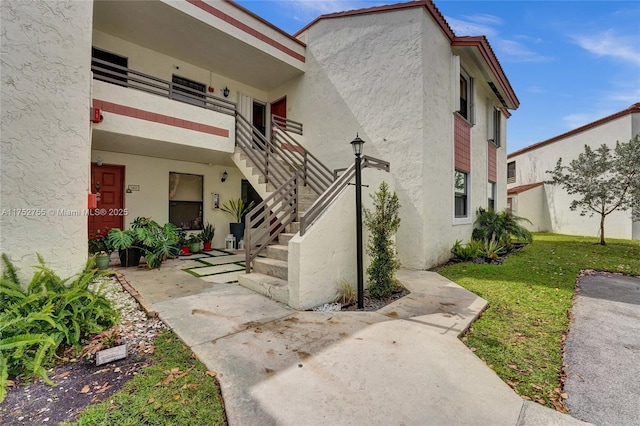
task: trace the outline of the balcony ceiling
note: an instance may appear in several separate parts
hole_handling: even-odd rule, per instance
[[[120,134],[94,129],[92,136],[92,149],[97,150],[129,154],[174,160],[225,166],[230,167],[235,167],[230,153],[155,140],[128,135]]]
[[[110,1],[96,0],[94,4],[94,28],[120,38],[211,71],[264,91],[274,89],[302,72],[302,71],[238,39],[159,1]]]

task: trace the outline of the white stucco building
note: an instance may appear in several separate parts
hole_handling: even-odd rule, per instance
[[[389,162],[391,171],[364,169],[365,198],[385,179],[400,196],[402,223],[396,241],[403,267],[425,269],[447,260],[454,241],[469,238],[477,207],[506,208],[506,120],[520,104],[486,37],[457,37],[432,1],[420,1],[324,15],[291,36],[231,1],[85,1],[2,1],[2,129],[0,247],[27,273],[37,251],[62,275],[77,271],[87,258],[87,231],[108,227],[127,227],[138,215],[196,230],[204,222],[216,223],[215,247],[222,247],[230,218],[216,207],[214,197],[222,204],[233,197],[259,201],[284,182],[277,173],[298,169],[311,201],[335,187],[333,170],[354,164],[350,143],[357,133],[365,142],[364,154]],[[353,186],[339,187],[303,235],[289,225],[283,242],[285,275],[277,285],[287,288],[282,301],[303,309],[332,296],[332,285],[342,279],[354,281]],[[109,213],[102,216],[73,214],[87,208],[88,194],[99,194],[98,206]],[[301,215],[308,206],[298,207],[294,219]],[[303,286],[327,288],[305,291]],[[282,222],[284,213],[273,213]]]
[[[594,149],[604,144],[614,149],[617,141],[627,142],[640,133],[640,103],[636,103],[626,109],[552,138],[529,146],[512,153],[507,156],[508,180],[508,202],[514,214],[529,219],[533,224],[522,222],[524,226],[533,231],[550,232],[573,235],[599,236],[599,216],[581,216],[579,211],[570,211],[570,204],[574,197],[566,193],[561,187],[543,183],[551,178],[547,172],[554,169],[558,159],[562,158],[565,165],[580,155],[584,150],[585,144]],[[607,216],[605,224],[605,238],[640,239],[640,222],[632,222],[632,211],[617,211]]]

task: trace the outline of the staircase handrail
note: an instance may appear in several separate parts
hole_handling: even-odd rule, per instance
[[[300,235],[303,236],[308,228],[326,211],[328,207],[338,196],[355,176],[355,161],[351,166],[345,169],[336,169],[344,172],[326,189],[300,219]],[[389,172],[390,170],[390,163],[376,158],[364,155],[361,159],[361,168],[373,168]]]
[[[272,122],[276,124],[280,127],[285,128],[289,131],[303,136],[303,124],[299,122],[274,114],[272,114]]]
[[[304,185],[310,187],[315,193],[319,195],[324,192],[334,180],[333,172],[317,158],[290,135],[290,126],[282,127],[275,118],[279,116],[272,116],[272,131],[273,139],[290,164],[300,172],[301,178]]]
[[[299,176],[297,172],[294,172],[293,176],[277,189],[263,201],[252,209],[245,217],[245,253],[246,273],[250,273],[251,267],[251,263],[269,244],[275,240],[278,236],[290,223],[298,220],[298,186]],[[252,228],[261,221],[266,225],[260,228]],[[272,219],[275,219],[272,224]]]
[[[291,172],[283,168],[289,165],[289,161],[277,147],[268,139],[240,113],[236,111],[236,144],[266,179],[266,183],[270,183],[277,187],[285,183],[291,177]]]

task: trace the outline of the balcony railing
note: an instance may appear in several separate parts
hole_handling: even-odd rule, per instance
[[[235,116],[236,108],[236,104],[228,100],[207,94],[179,84],[168,81],[137,71],[95,58],[92,58],[92,64],[91,68],[94,73],[94,78],[98,80],[142,91],[175,100],[187,103],[224,114]]]

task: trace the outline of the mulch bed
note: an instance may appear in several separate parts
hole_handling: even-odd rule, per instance
[[[384,298],[372,298],[365,294],[363,297],[364,305],[364,309],[358,309],[357,302],[349,305],[342,306],[341,311],[376,311],[393,302],[411,293],[403,287],[402,288],[393,292],[391,296]]]
[[[56,366],[50,376],[56,386],[48,386],[42,379],[38,378],[31,383],[17,382],[14,387],[9,387],[7,397],[0,406],[0,416],[2,425],[56,425],[63,421],[74,421],[86,406],[105,400],[116,392],[142,368],[148,365],[147,360],[149,356],[131,356],[126,359],[99,366],[88,362],[82,361]]]

